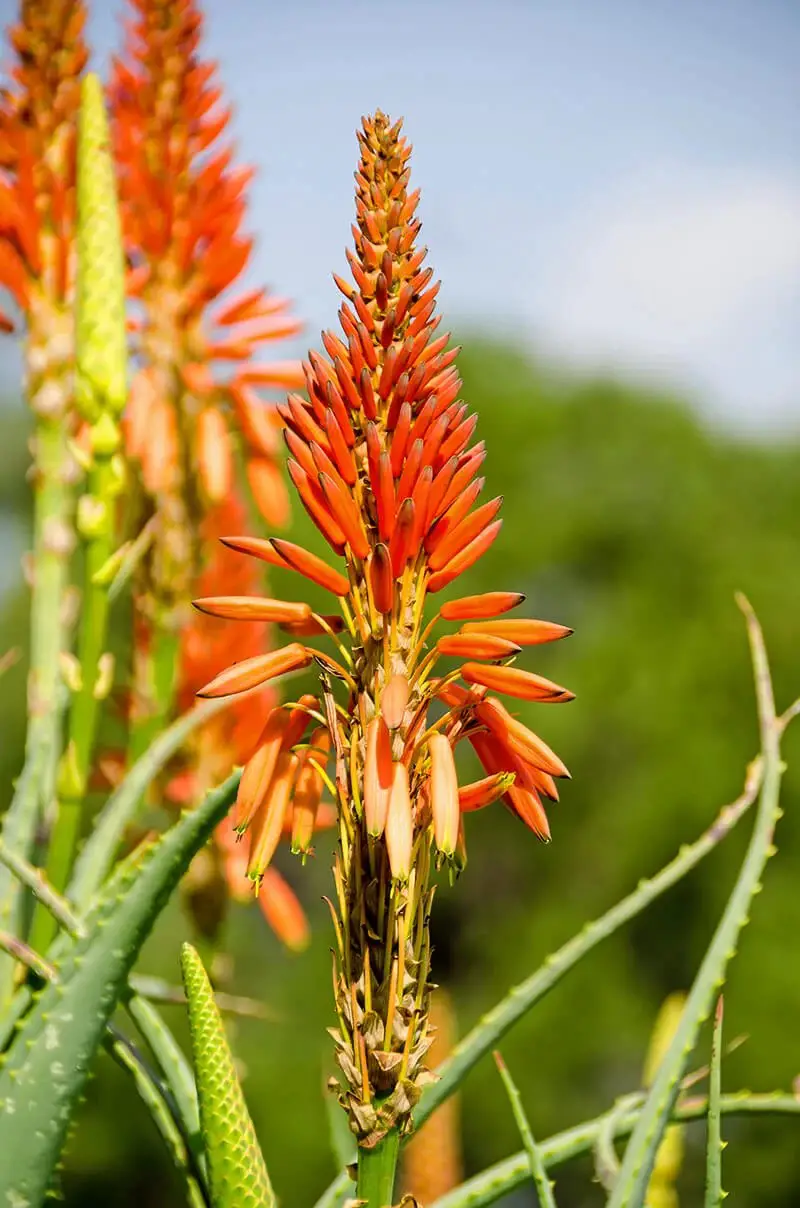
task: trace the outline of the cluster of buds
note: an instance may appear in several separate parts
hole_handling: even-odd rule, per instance
[[[241,232],[251,168],[232,166],[233,148],[224,138],[231,111],[221,106],[214,66],[197,55],[203,22],[194,0],[131,0],[134,16],[123,58],[115,63],[111,93],[125,242],[129,265],[128,290],[140,313],[132,320],[139,369],[133,379],[126,419],[127,453],[140,464],[144,498],[140,521],[156,515],[155,539],[140,576],[136,604],[152,622],[180,629],[203,560],[198,535],[205,511],[227,497],[233,483],[236,432],[255,504],[271,524],[283,525],[289,504],[276,457],[280,441],[274,413],[260,398],[258,388],[285,390],[302,380],[295,362],[254,363],[253,357],[264,344],[296,334],[301,327],[289,313],[287,301],[256,288],[224,301],[221,296],[238,281],[250,261],[253,241]]]
[[[409,144],[381,112],[362,123],[353,250],[348,255],[355,285],[334,278],[345,299],[339,313],[342,335],[323,334],[326,355],[312,353],[304,368],[308,397],[292,394],[280,409],[290,456],[289,472],[301,500],[333,552],[344,560],[344,573],[310,552],[279,538],[228,537],[227,547],[299,573],[331,592],[341,606],[339,615],[318,615],[302,604],[237,596],[205,598],[197,606],[214,617],[281,622],[295,640],[281,649],[242,660],[217,676],[199,692],[208,697],[249,693],[278,676],[317,664],[321,693],[273,710],[242,779],[235,825],[248,832],[250,878],[259,882],[286,827],[300,832],[294,845],[301,850],[326,783],[337,803],[339,844],[334,869],[336,1045],[339,1096],[361,1145],[374,1146],[392,1127],[406,1131],[427,1072],[432,864],[464,865],[464,815],[499,799],[542,840],[550,836],[543,798],[557,798],[556,779],[569,773],[557,755],[492,694],[551,703],[571,700],[571,692],[513,663],[522,648],[562,638],[571,630],[549,622],[507,618],[524,597],[512,591],[450,599],[426,625],[425,602],[471,567],[500,533],[499,498],[479,505],[484,444],[472,443],[477,419],[459,399],[460,382],[447,335],[436,335],[435,301],[438,289],[418,245],[417,192],[409,192]],[[482,780],[459,788],[453,751],[462,739],[472,745],[486,773]],[[433,628],[440,620],[460,623],[457,631],[434,640]],[[313,634],[334,642],[336,656],[305,643]],[[454,657],[460,664],[449,671],[437,665]]]
[[[0,283],[26,318],[29,334],[28,371],[31,376],[29,393],[34,410],[64,415],[69,402],[69,374],[73,361],[72,316],[71,310],[74,268],[76,122],[79,102],[80,78],[89,54],[82,36],[86,13],[80,0],[24,0],[19,22],[9,29],[9,39],[16,57],[10,72],[12,84],[0,94]],[[12,317],[0,313],[0,328],[13,331]],[[60,390],[51,384],[42,392],[36,385],[61,380]]]
[[[246,698],[236,698],[192,736],[166,788],[167,798],[179,806],[198,800],[226,776],[232,765],[246,764],[259,743],[260,735],[276,702],[275,688],[270,683]],[[254,885],[247,877],[250,834],[241,841],[229,815],[216,829],[214,843],[198,855],[183,886],[184,896],[198,930],[211,940],[217,938],[229,901],[252,901]],[[250,626],[232,626],[197,610],[182,635],[177,706],[182,711],[190,707],[195,693],[215,672],[229,664],[254,657],[268,645],[269,625],[265,619]],[[210,554],[199,579],[198,590],[212,598],[222,588],[244,596],[259,589],[258,564],[239,558],[218,542],[220,535],[242,529],[247,515],[240,500],[233,496],[207,511],[200,535]],[[274,866],[268,868],[256,887],[261,911],[278,938],[289,948],[297,951],[308,945],[309,929],[305,914],[291,887]],[[337,818],[332,803],[321,804],[313,821],[316,829],[331,827]],[[291,831],[285,826],[283,838],[290,839]]]

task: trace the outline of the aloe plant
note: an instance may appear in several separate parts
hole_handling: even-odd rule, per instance
[[[454,879],[466,869],[465,817],[500,800],[543,845],[551,839],[546,807],[567,765],[499,699],[566,705],[573,693],[517,663],[529,649],[570,636],[567,626],[514,614],[525,597],[506,589],[439,599],[501,537],[500,498],[477,506],[484,449],[460,391],[455,349],[435,330],[438,287],[424,263],[407,139],[381,110],[361,123],[351,284],[338,277],[341,325],[305,363],[252,364],[253,347],[296,331],[283,302],[256,288],[207,310],[246,267],[251,245],[239,235],[246,179],[227,150],[206,156],[228,124],[208,65],[197,59],[201,20],[194,1],[135,0],[132,65],[116,64],[110,126],[100,78],[84,72],[82,0],[29,0],[13,35],[16,89],[0,98],[5,151],[0,266],[29,324],[36,448],[31,703],[25,761],[0,836],[0,1204],[38,1208],[55,1188],[68,1132],[93,1065],[105,1054],[121,1067],[153,1120],[193,1208],[274,1208],[276,1200],[222,1013],[264,1017],[263,1007],[211,982],[226,902],[256,898],[275,932],[292,948],[309,942],[301,903],[272,864],[281,839],[305,862],[318,828],[336,833],[332,898],[335,1075],[327,1096],[336,1174],[316,1208],[390,1208],[399,1201],[398,1174],[407,1137],[458,1091],[470,1071],[581,961],[698,866],[754,807],[750,843],[713,937],[645,1080],[594,1119],[537,1140],[522,1103],[532,1099],[495,1055],[524,1149],[440,1195],[436,1208],[480,1208],[527,1182],[542,1208],[556,1208],[553,1169],[591,1153],[610,1208],[642,1208],[664,1183],[664,1139],[676,1122],[707,1119],[706,1208],[722,1204],[722,1122],[728,1115],[800,1115],[797,1094],[722,1093],[722,984],[776,844],[785,731],[800,705],[777,713],[761,626],[742,597],[754,671],[761,744],[740,794],[697,839],[529,973],[432,1070],[430,994],[437,967],[429,930],[437,873]],[[181,947],[182,989],[137,968],[142,947],[189,868],[209,923],[208,968],[192,943]],[[284,431],[295,492],[341,566],[285,539],[224,530],[247,519],[232,478],[241,460],[260,511],[275,525],[286,510],[276,461],[278,428]],[[118,674],[129,698],[123,754],[101,750],[103,708],[116,678],[107,642],[114,610],[128,598],[135,618],[133,665]],[[338,611],[317,613],[308,602],[254,595],[261,563],[291,572],[330,594]],[[688,1068],[716,997],[710,1071]],[[191,1051],[185,1051],[160,1009],[176,1002],[187,1010]],[[461,784],[453,751],[470,745],[485,774]],[[69,573],[81,586],[75,642],[62,606]],[[22,114],[54,115],[55,141],[29,136]],[[318,689],[280,700],[288,677],[313,672]],[[112,783],[95,813],[84,807],[101,770]],[[272,412],[254,388],[298,388]],[[157,828],[137,842],[130,835],[145,817]],[[142,312],[126,331],[126,295]],[[215,374],[225,360],[238,365],[232,377]],[[289,641],[267,649],[268,631]],[[708,1075],[708,1094],[692,1090]]]

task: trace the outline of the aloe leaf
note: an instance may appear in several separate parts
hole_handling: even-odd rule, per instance
[[[721,1179],[721,1155],[725,1144],[722,1140],[720,1110],[721,1086],[722,1030],[724,1006],[722,995],[717,1002],[712,1043],[710,1070],[707,1125],[707,1154],[706,1165],[705,1208],[721,1208],[725,1193],[722,1188]]]
[[[93,829],[77,859],[67,893],[68,898],[80,912],[84,911],[100,888],[112,867],[126,829],[135,817],[148,787],[193,731],[230,703],[230,697],[198,704],[177,720],[155,740],[145,754],[140,757],[108,801],[95,822]]]
[[[225,813],[234,798],[240,775],[236,774],[206,798],[197,809],[183,816],[160,840],[122,866],[86,916],[86,937],[73,942],[56,969],[58,979],[40,991],[6,1055],[0,1076],[3,1146],[0,1155],[0,1203],[39,1208],[47,1193],[76,1101],[88,1076],[90,1064],[140,948],[156,918],[191,861]]]
[[[205,1164],[200,1128],[199,1110],[196,1086],[191,1067],[182,1049],[154,1006],[139,994],[130,994],[126,1001],[126,1010],[153,1054],[170,1095],[185,1138],[199,1166],[204,1170]]]
[[[508,1096],[514,1117],[528,1160],[530,1174],[536,1189],[539,1208],[556,1208],[553,1187],[547,1175],[541,1152],[535,1141],[524,1109],[519,1091],[499,1052],[495,1052],[495,1061]]]
[[[188,1003],[191,1039],[200,1110],[201,1130],[206,1154],[214,1208],[273,1208],[275,1201],[263,1157],[244,1098],[227,1041],[220,1013],[214,1001],[213,991],[199,955],[191,945],[183,944],[181,965]]]
[[[766,863],[775,850],[773,843],[775,825],[780,815],[779,792],[783,767],[780,754],[780,724],[777,718],[763,636],[754,613],[742,596],[738,602],[745,614],[754,670],[764,769],[760,800],[750,843],[732,892],[691,989],[676,1032],[656,1075],[622,1160],[619,1176],[608,1201],[608,1208],[639,1208],[643,1203],[655,1156],[680,1088],[680,1080],[702,1024],[709,1014],[715,990],[723,982],[727,964],[734,954],[739,934],[747,921],[752,900],[761,887],[761,879]]]
[[[134,1044],[113,1025],[109,1025],[109,1030],[104,1042],[106,1049],[117,1063],[132,1077],[140,1096],[153,1118],[170,1154],[173,1164],[186,1180],[187,1197],[192,1208],[210,1208],[210,1203],[204,1189],[201,1172],[197,1169],[191,1146],[180,1125],[174,1103],[170,1103],[169,1091],[161,1083],[157,1075],[148,1065]]]
[[[482,1208],[495,1203],[530,1180],[529,1155],[523,1150],[472,1177],[436,1201],[430,1208]],[[589,1153],[597,1143],[598,1132],[607,1126],[610,1112],[539,1142],[538,1147],[546,1169],[554,1170],[572,1159]],[[754,1094],[747,1091],[720,1097],[721,1116],[775,1115],[800,1117],[800,1098],[792,1094]],[[672,1117],[675,1121],[686,1122],[705,1118],[708,1108],[708,1098],[701,1097],[683,1101],[676,1106]],[[616,1113],[616,1122],[613,1139],[621,1139],[630,1134],[638,1119],[641,1107],[629,1109],[623,1114]]]

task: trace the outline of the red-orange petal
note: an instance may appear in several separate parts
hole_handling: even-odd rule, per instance
[[[229,432],[224,418],[219,410],[213,406],[208,406],[201,411],[197,423],[197,448],[198,466],[202,483],[208,497],[213,502],[219,502],[228,497],[232,486],[233,466]]]
[[[432,571],[440,570],[455,557],[493,521],[502,503],[502,497],[497,497],[483,505],[467,516],[440,540],[434,541],[429,558],[429,566]]]
[[[260,881],[273,856],[282,835],[287,814],[290,808],[290,798],[300,764],[298,756],[291,752],[281,750],[268,790],[252,824],[252,835],[247,875],[253,880]]]

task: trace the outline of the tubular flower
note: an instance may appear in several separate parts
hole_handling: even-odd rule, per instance
[[[241,231],[252,169],[233,165],[233,147],[224,137],[231,111],[222,106],[213,63],[203,61],[198,53],[203,21],[193,0],[130,0],[133,16],[123,58],[115,63],[112,87],[115,145],[128,264],[128,289],[138,311],[132,324],[139,368],[133,380],[127,415],[127,451],[141,466],[144,516],[156,514],[155,536],[139,582],[138,605],[150,620],[178,631],[202,561],[197,531],[204,513],[225,498],[231,489],[236,445],[241,449],[254,502],[269,522],[280,526],[287,520],[288,500],[278,463],[279,425],[274,412],[260,397],[260,388],[283,391],[303,382],[297,362],[261,362],[255,359],[264,345],[298,333],[301,325],[290,315],[287,301],[262,289],[242,290],[229,298],[226,291],[237,285],[251,258],[253,240]]]
[[[570,700],[570,692],[510,665],[525,645],[564,637],[569,629],[532,621],[509,633],[496,619],[521,603],[522,595],[504,592],[449,601],[426,627],[425,602],[470,568],[500,533],[499,499],[481,505],[483,443],[474,443],[475,419],[460,400],[455,355],[434,314],[437,286],[418,241],[417,192],[409,192],[409,146],[383,113],[362,122],[356,201],[355,249],[347,254],[355,285],[334,278],[345,299],[339,313],[341,333],[323,333],[324,355],[312,352],[304,368],[308,398],[292,393],[280,408],[290,455],[289,470],[301,499],[343,570],[283,540],[225,539],[228,547],[297,572],[331,591],[342,612],[341,624],[313,614],[306,632],[331,637],[337,653],[306,647],[295,630],[294,646],[307,650],[320,669],[321,699],[293,729],[290,712],[280,726],[268,726],[244,776],[259,787],[240,804],[238,825],[253,826],[264,841],[251,847],[250,876],[257,881],[266,874],[280,815],[292,812],[305,725],[326,725],[339,813],[339,850],[335,861],[339,1094],[360,1143],[370,1147],[391,1128],[410,1129],[410,1114],[427,1074],[430,876],[433,859],[459,869],[464,862],[464,814],[498,798],[541,839],[549,836],[542,798],[556,798],[555,778],[569,773],[548,746],[507,711],[493,692],[549,702]],[[452,750],[466,738],[485,766],[486,779],[459,790]],[[467,622],[448,640],[429,642],[436,620]],[[465,665],[434,674],[441,659],[467,658]],[[254,678],[268,683],[274,667],[266,662]],[[248,669],[231,690],[254,683]],[[428,711],[444,704],[446,712],[431,722]]]
[[[231,765],[247,762],[276,703],[274,690],[268,685],[253,696],[233,699],[229,706],[196,731],[183,755],[180,769],[166,789],[176,804],[198,799],[227,775]],[[223,921],[227,900],[246,901],[253,898],[253,883],[247,878],[249,835],[239,836],[228,818],[216,829],[213,848],[200,853],[184,885],[184,895],[199,931],[213,937]],[[196,689],[225,665],[257,656],[267,642],[270,628],[265,620],[257,618],[250,626],[230,626],[203,611],[196,611],[181,634],[178,704],[182,710],[191,706]],[[260,586],[256,564],[233,555],[216,541],[220,534],[240,526],[246,514],[242,502],[233,495],[207,512],[200,535],[212,551],[198,583],[199,590],[214,594],[222,585],[247,597]],[[288,948],[303,948],[308,941],[308,926],[302,908],[286,880],[273,868],[257,887],[259,904],[268,923]],[[307,801],[304,850],[309,851],[313,830],[334,824],[333,806]],[[290,824],[281,830],[281,838],[294,841]],[[306,605],[299,608],[310,614]]]

